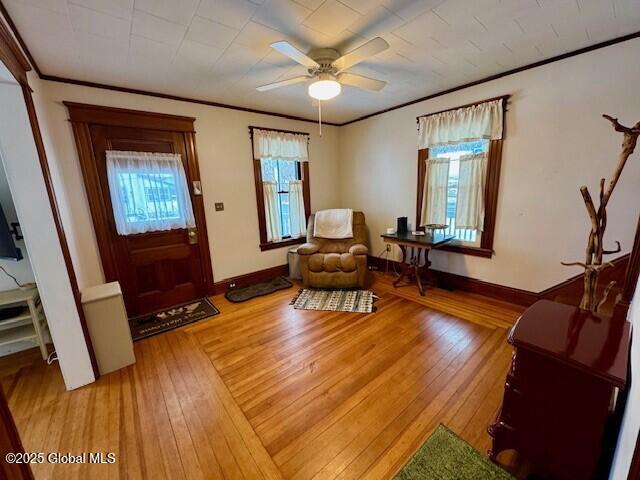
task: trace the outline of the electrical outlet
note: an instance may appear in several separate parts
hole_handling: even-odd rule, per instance
[[[215,205],[215,211],[224,211],[224,203],[222,202],[217,202],[213,205]]]
[[[389,252],[391,251],[391,246],[390,244],[386,244],[386,251]]]
[[[229,289],[235,288],[236,287],[236,283],[235,282],[231,282],[230,284],[229,282]]]

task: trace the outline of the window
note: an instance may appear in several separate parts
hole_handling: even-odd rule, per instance
[[[416,225],[420,228],[433,223],[446,225],[445,233],[456,236],[453,241],[440,247],[444,250],[490,258],[493,253],[493,247],[502,146],[504,114],[508,95],[449,110],[419,117],[417,204]]]
[[[291,238],[291,224],[289,194],[290,182],[297,180],[301,180],[301,169],[300,162],[296,161],[288,161],[277,159],[261,159],[261,164],[262,180],[267,181],[274,182],[277,188],[278,202],[278,217],[282,239]]]
[[[429,158],[444,158],[449,159],[449,168],[447,181],[446,212],[445,223],[447,227],[443,232],[453,236],[462,243],[479,246],[481,233],[479,230],[471,228],[456,228],[456,220],[459,179],[460,161],[461,157],[482,153],[487,153],[489,142],[486,140],[475,140],[477,141],[462,142],[454,144],[440,145],[429,149]]]
[[[127,235],[155,231],[195,227],[195,222],[185,173],[180,155],[131,152],[107,151],[107,173],[114,216],[117,230],[120,235]]]
[[[273,249],[304,242],[306,234],[306,220],[310,212],[309,171],[307,146],[308,142],[308,133],[260,129],[256,127],[249,127],[252,141],[256,196],[261,250]]]

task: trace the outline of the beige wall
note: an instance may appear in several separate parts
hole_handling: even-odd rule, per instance
[[[640,64],[629,60],[640,56],[640,40],[633,40],[439,97],[343,127],[325,127],[323,138],[319,138],[315,124],[194,104],[45,81],[35,81],[36,100],[68,240],[81,287],[103,282],[103,277],[73,137],[62,100],[169,113],[196,117],[196,139],[202,177],[215,281],[285,263],[286,249],[260,252],[248,125],[310,131],[312,210],[343,206],[365,211],[371,235],[372,253],[377,255],[385,248],[378,235],[401,214],[415,220],[416,182],[416,116],[507,93],[513,95],[507,116],[493,259],[438,252],[433,255],[435,268],[513,287],[539,291],[579,273],[580,269],[561,267],[560,260],[582,260],[588,224],[578,187],[586,183],[595,195],[599,177],[609,176],[618,155],[621,138],[600,115],[607,112],[630,124],[640,120],[640,96],[628,92],[640,79]],[[612,246],[615,239],[622,241],[624,253],[629,251],[638,212],[640,184],[640,161],[637,153],[631,159],[611,201],[606,239]],[[225,212],[214,212],[213,202],[224,201]]]
[[[400,109],[343,127],[340,132],[341,186],[343,205],[365,211],[371,233],[373,254],[379,254],[385,248],[378,235],[387,227],[395,226],[396,216],[408,216],[411,224],[415,223],[417,150],[416,116],[504,94],[512,94],[512,100],[507,114],[493,259],[487,259],[443,252],[432,254],[435,268],[503,285],[535,291],[539,291],[581,272],[577,269],[560,266],[560,260],[582,260],[589,224],[578,188],[585,183],[596,198],[599,178],[610,174],[617,159],[622,138],[600,114],[607,113],[618,116],[623,123],[632,124],[640,120],[640,96],[632,88],[640,82],[640,63],[634,60],[640,57],[640,40],[636,39],[476,86]],[[640,204],[640,153],[637,152],[630,160],[609,205],[608,212],[607,246],[614,246],[613,240],[621,240],[624,252],[630,251]]]
[[[104,280],[71,126],[62,100],[196,117],[196,139],[205,203],[205,208],[215,281],[279,265],[286,263],[286,248],[263,252],[259,248],[259,236],[251,148],[248,126],[252,125],[309,132],[311,205],[313,210],[340,206],[338,175],[338,128],[323,126],[323,137],[318,137],[318,127],[312,123],[170,100],[39,80],[34,87],[36,104],[65,228],[80,287],[98,284]],[[225,202],[224,212],[215,212],[214,202]],[[310,106],[310,116],[314,113]]]

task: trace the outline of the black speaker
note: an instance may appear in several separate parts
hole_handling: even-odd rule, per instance
[[[408,229],[408,224],[407,217],[398,217],[397,220],[397,230],[396,230],[398,234],[405,233],[407,233]]]

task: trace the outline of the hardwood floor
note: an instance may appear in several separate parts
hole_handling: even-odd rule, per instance
[[[298,311],[289,306],[294,288],[240,304],[231,304],[222,297],[212,298],[222,313],[216,317],[135,343],[137,363],[74,392],[65,392],[58,366],[46,366],[30,351],[0,360],[0,377],[27,451],[60,452],[115,452],[118,461],[112,465],[32,465],[36,478],[173,478],[232,479],[391,478],[440,422],[446,424],[482,453],[490,446],[486,428],[498,408],[511,351],[505,340],[506,329],[520,314],[522,308],[477,296],[431,289],[420,299],[412,286],[392,290],[386,277],[377,274],[373,289],[379,296],[374,314]]]

